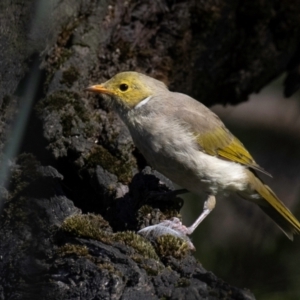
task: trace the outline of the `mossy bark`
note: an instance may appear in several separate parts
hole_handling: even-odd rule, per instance
[[[116,115],[94,96],[88,94],[83,90],[92,83],[100,83],[121,71],[132,70],[143,72],[164,81],[173,90],[186,93],[209,105],[216,103],[239,103],[284,72],[288,72],[285,93],[289,95],[299,87],[300,6],[292,1],[196,1],[96,1],[59,0],[53,1],[14,1],[4,1],[0,6],[1,25],[0,46],[1,78],[0,82],[1,138],[2,163],[10,157],[8,180],[1,180],[1,200],[5,203],[2,210],[0,244],[0,275],[1,295],[5,298],[42,299],[111,299],[161,299],[165,298],[194,299],[254,299],[251,293],[228,285],[205,270],[193,257],[185,244],[166,236],[154,246],[134,233],[140,228],[173,216],[180,217],[181,199],[174,197],[165,202],[160,194],[168,190],[168,181],[146,167],[146,162],[134,147],[128,131]],[[24,137],[14,125],[21,116],[23,103],[28,89],[34,103],[27,123],[22,123]],[[20,143],[19,153],[28,152],[17,159],[6,150],[16,141]],[[30,81],[32,72],[39,78],[38,85]]]

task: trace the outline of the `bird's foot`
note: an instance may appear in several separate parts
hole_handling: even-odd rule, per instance
[[[187,234],[189,234],[189,228],[188,228],[182,224],[182,222],[177,218],[175,217],[169,220],[165,220],[162,222],[158,224],[146,227],[137,232],[139,233],[139,234],[151,240],[158,238],[159,236],[169,234],[180,238],[184,240],[188,243],[189,247],[191,250],[195,250],[195,248],[193,244]]]
[[[191,234],[189,228],[182,224],[182,223],[179,218],[174,217],[169,220],[165,220],[159,224],[161,225],[170,228],[183,235],[187,235]]]

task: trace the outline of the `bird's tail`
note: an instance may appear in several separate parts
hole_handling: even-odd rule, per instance
[[[242,193],[241,196],[246,199],[251,201],[257,203],[262,210],[273,220],[286,235],[290,240],[293,240],[293,234],[300,234],[300,223],[292,213],[267,185],[266,185],[253,173],[249,169],[248,173],[250,185],[248,191],[252,190],[251,193]]]

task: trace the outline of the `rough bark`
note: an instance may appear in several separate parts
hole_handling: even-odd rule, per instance
[[[256,92],[285,71],[289,72],[285,92],[288,96],[299,87],[299,76],[300,6],[293,1],[252,1],[248,3],[239,1],[71,1],[19,1],[0,3],[0,49],[1,79],[0,83],[2,164],[10,175],[1,173],[1,196],[4,203],[1,219],[0,252],[1,256],[0,269],[1,299],[141,299],[224,299],[255,299],[251,293],[228,285],[203,268],[193,257],[182,241],[167,237],[153,245],[134,233],[141,227],[179,214],[182,203],[180,198],[172,198],[167,201],[162,201],[161,192],[168,190],[166,180],[146,166],[146,162],[135,149],[127,130],[115,114],[107,109],[99,99],[84,92],[84,88],[93,83],[99,83],[121,71],[134,70],[146,73],[164,81],[174,90],[189,94],[209,105],[216,103],[236,103],[246,100],[250,93]],[[19,122],[34,101],[27,125]],[[11,146],[19,143],[21,154],[17,159]],[[10,165],[5,164],[7,156],[11,161]],[[25,135],[21,140],[22,128]]]

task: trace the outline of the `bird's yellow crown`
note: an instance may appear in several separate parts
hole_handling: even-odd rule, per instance
[[[143,100],[150,96],[159,94],[161,92],[165,92],[168,90],[165,84],[160,81],[137,72],[123,72],[116,75],[106,82],[102,84],[89,87],[87,90],[98,93],[110,95],[113,99],[114,104],[122,106],[123,108],[130,109],[134,108],[137,105]]]

